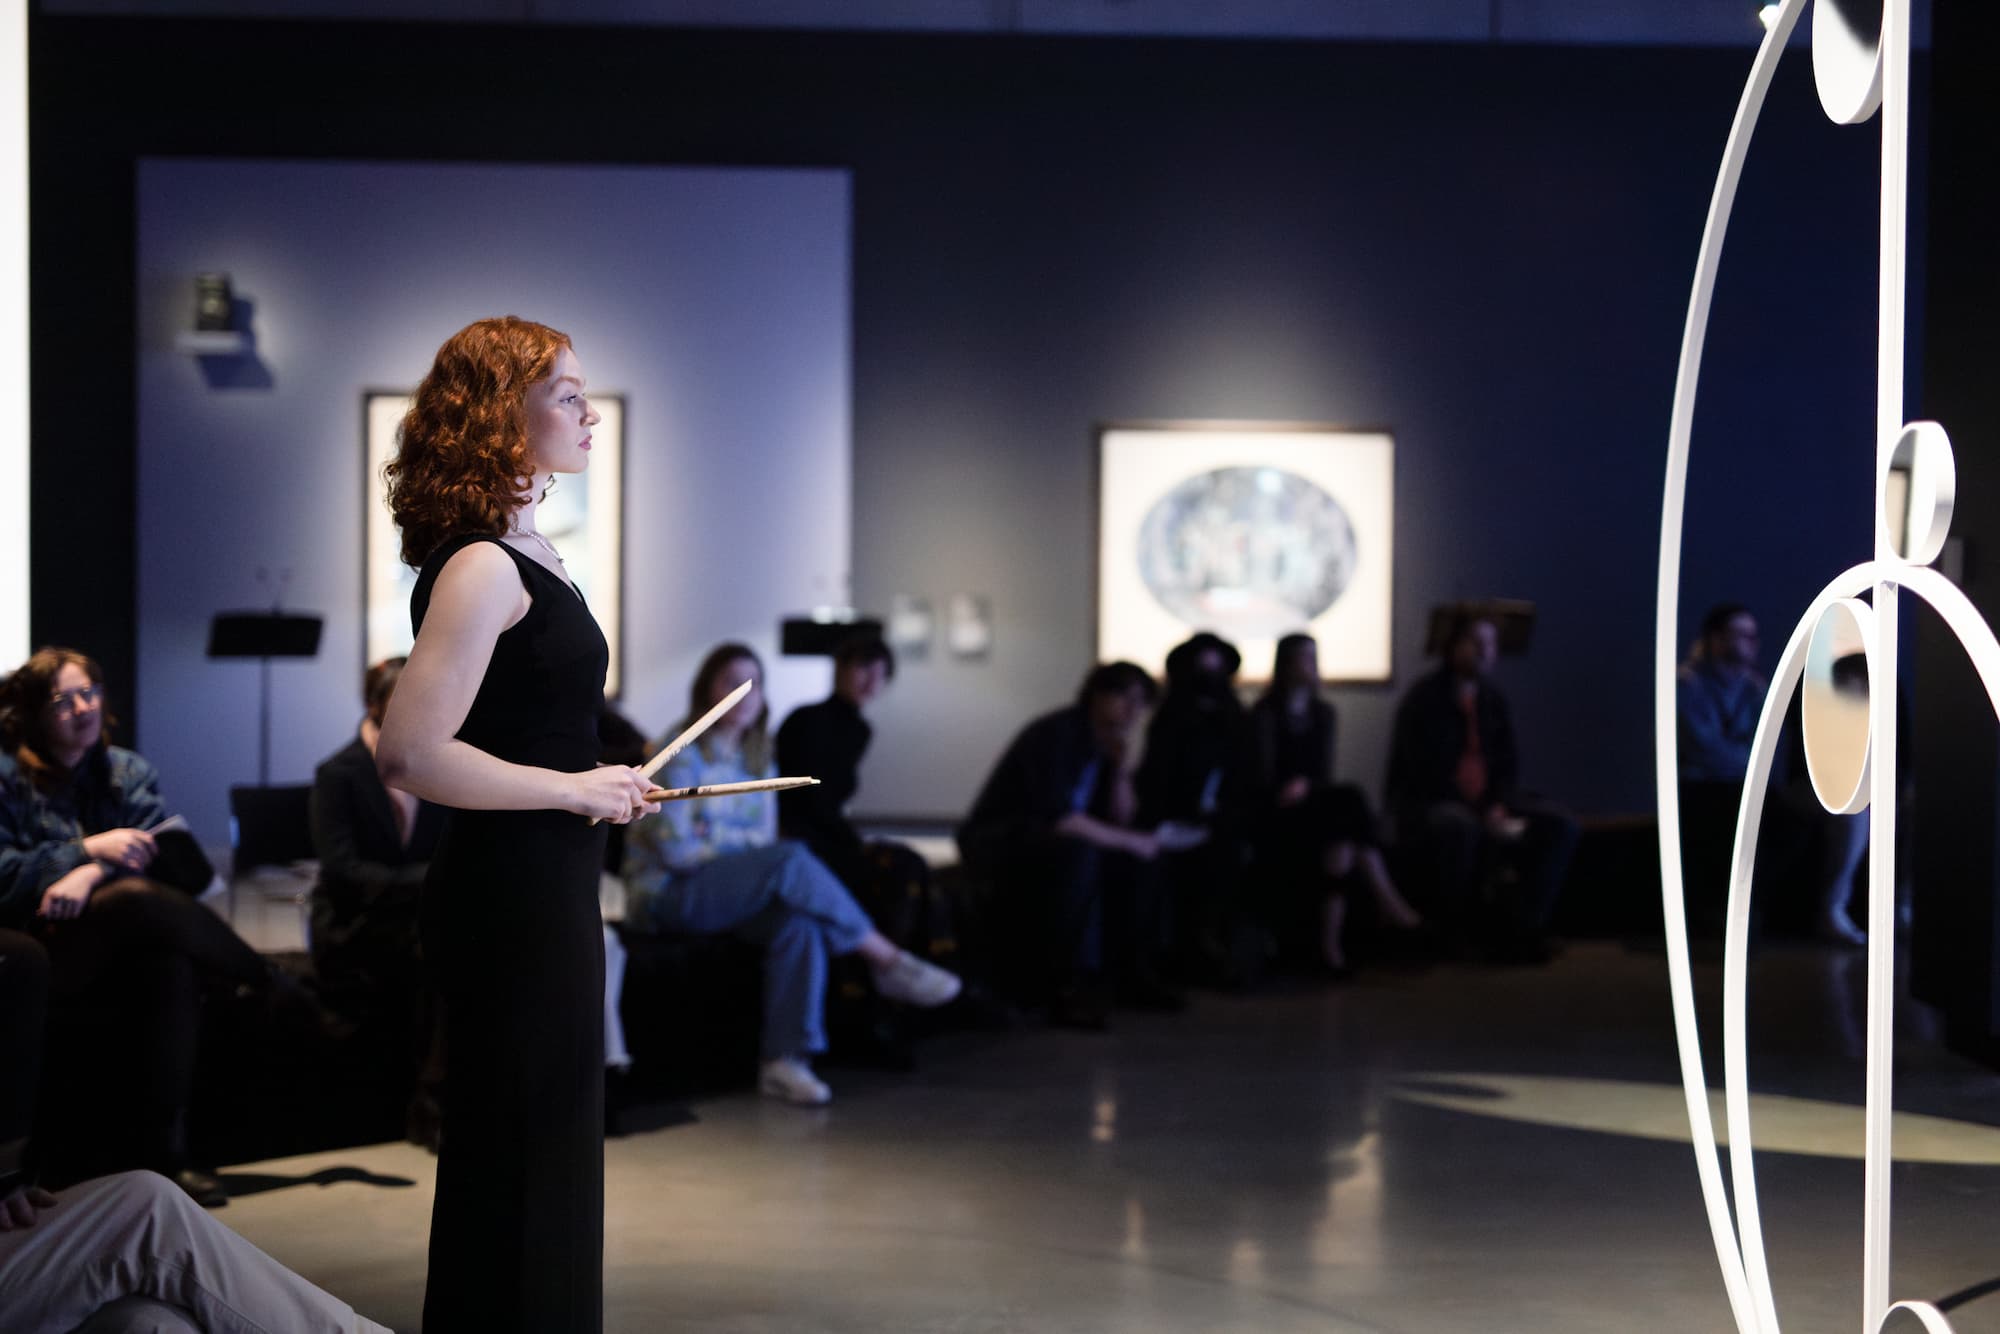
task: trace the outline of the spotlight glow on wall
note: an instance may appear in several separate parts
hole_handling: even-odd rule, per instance
[[[0,0],[0,667],[10,668],[29,654],[29,466],[30,391],[28,333],[28,118],[27,0]]]

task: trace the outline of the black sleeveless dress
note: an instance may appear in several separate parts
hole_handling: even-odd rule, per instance
[[[532,1330],[533,1334],[593,1334],[602,1327],[603,1159],[603,957],[598,890],[607,827],[564,811],[451,811],[427,877],[422,908],[422,946],[443,1000],[446,1032],[445,1114],[432,1224],[423,1328],[427,1334]],[[608,661],[607,644],[581,598],[553,573],[493,538],[462,535],[427,559],[412,596],[412,616],[419,632],[438,572],[471,541],[493,541],[515,561],[533,604],[521,621],[501,634],[458,738],[504,760],[567,772],[589,771],[598,756],[597,723]]]

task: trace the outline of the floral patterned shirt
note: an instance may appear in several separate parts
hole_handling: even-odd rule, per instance
[[[777,805],[774,792],[763,792],[666,803],[658,815],[646,817],[629,828],[622,874],[632,896],[643,896],[667,888],[675,878],[731,853],[772,845],[777,839]],[[760,772],[750,772],[737,748],[718,742],[708,751],[698,742],[676,756],[657,777],[661,787],[673,788],[746,781],[776,776],[775,765],[767,763]]]

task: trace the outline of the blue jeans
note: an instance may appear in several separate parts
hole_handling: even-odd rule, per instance
[[[762,1050],[766,1060],[826,1050],[822,1011],[830,956],[852,952],[875,926],[836,877],[800,843],[782,841],[770,846],[728,854],[669,881],[641,898],[639,915],[647,929],[704,934],[731,933],[764,949]]]

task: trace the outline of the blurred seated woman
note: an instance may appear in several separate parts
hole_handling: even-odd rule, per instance
[[[1358,878],[1383,924],[1409,930],[1422,924],[1419,915],[1397,890],[1386,867],[1366,798],[1358,788],[1333,782],[1338,715],[1321,693],[1316,641],[1303,633],[1282,637],[1276,648],[1270,686],[1251,708],[1261,807],[1256,825],[1259,860],[1275,874],[1287,893],[1281,916],[1304,895],[1318,902],[1319,951],[1324,964],[1337,975],[1349,970],[1346,936],[1349,885]]]
[[[800,843],[778,840],[775,793],[762,792],[664,804],[660,817],[634,825],[628,834],[624,875],[629,891],[627,929],[735,935],[765,948],[761,1093],[795,1104],[823,1105],[831,1093],[810,1067],[810,1056],[825,1049],[823,1007],[829,957],[855,952],[869,965],[877,992],[889,999],[924,1007],[942,1005],[959,994],[959,978],[900,949],[881,934],[839,880]],[[694,678],[685,728],[745,681],[753,686],[736,706],[667,766],[657,780],[668,789],[775,777],[760,661],[749,647],[731,643],[711,651]]]
[[[203,1205],[226,1203],[220,1182],[188,1161],[186,1117],[193,1083],[201,979],[215,978],[276,1001],[334,1033],[340,1027],[292,979],[276,970],[192,896],[147,877],[158,851],[152,829],[168,817],[153,765],[131,751],[109,745],[102,671],[87,655],[66,648],[43,648],[0,685],[0,926],[24,931],[42,942],[49,956],[52,1007],[113,1001],[135,1057],[120,1073],[120,1120],[136,1141],[110,1151],[167,1176]]]

